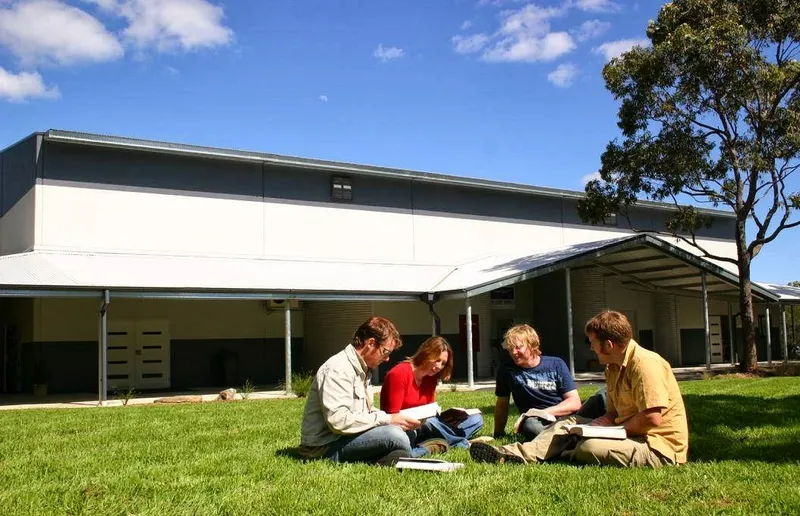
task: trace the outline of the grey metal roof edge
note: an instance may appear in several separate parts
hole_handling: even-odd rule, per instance
[[[191,290],[165,289],[142,289],[103,287],[40,287],[21,286],[17,287],[1,286],[0,297],[19,298],[92,298],[101,299],[104,291],[109,290],[111,299],[166,299],[189,300],[279,300],[324,301],[420,301],[423,293],[399,292],[350,292],[294,291],[290,292],[270,291],[214,290],[195,289]]]
[[[361,174],[388,178],[407,179],[424,182],[443,184],[561,198],[580,199],[585,197],[584,192],[475,178],[414,170],[290,156],[259,152],[124,137],[51,129],[43,134],[46,141],[125,149],[243,161],[255,161],[292,167],[342,173]],[[674,211],[675,207],[671,204],[638,199],[635,205],[665,211]],[[734,214],[728,211],[698,207],[698,212],[724,218],[735,218]]]
[[[664,253],[714,275],[738,287],[739,280],[737,276],[701,257],[695,255],[677,247],[650,233],[641,233],[628,238],[614,239],[605,245],[552,262],[542,267],[538,267],[466,289],[435,292],[442,299],[459,299],[476,296],[501,287],[507,286],[552,272],[566,268],[573,263],[582,261],[591,256],[599,257],[604,255],[644,244],[658,249]],[[779,297],[751,281],[751,287],[756,295],[763,299],[779,302]]]
[[[45,137],[46,133],[38,131],[35,131],[9,144],[0,150],[0,154],[30,139],[34,138],[38,136]]]

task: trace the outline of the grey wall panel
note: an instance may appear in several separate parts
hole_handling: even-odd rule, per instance
[[[38,135],[33,135],[8,148],[0,154],[0,215],[5,215],[26,193],[32,189],[36,182],[37,158],[37,147]]]
[[[284,340],[280,338],[224,339],[171,340],[171,380],[173,389],[183,389],[201,387],[233,387],[239,389],[248,380],[259,386],[279,384],[284,378],[285,361],[284,354]],[[292,338],[292,371],[299,371],[302,366],[303,338]]]
[[[79,146],[48,143],[45,149],[44,181],[71,182],[102,187],[113,186],[129,189],[145,188],[150,189],[201,193],[210,195],[251,197],[258,200],[262,195],[262,174],[261,165],[257,163],[230,162],[218,160],[180,157],[162,154],[101,149]]]
[[[466,216],[491,217],[560,224],[562,220],[562,199],[552,197],[540,197],[518,193],[415,182],[413,189],[413,202],[415,210],[438,212]]]
[[[97,393],[98,375],[98,342],[45,342],[23,343],[22,348],[22,392],[32,392],[33,384],[43,382],[47,384],[48,394],[69,393]]]
[[[565,277],[564,271],[559,271],[533,279],[534,306],[533,325],[540,338],[542,351],[544,355],[561,357],[565,362],[569,363],[569,358]]]

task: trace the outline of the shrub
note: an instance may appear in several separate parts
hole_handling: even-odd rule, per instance
[[[303,371],[292,373],[291,380],[291,391],[297,396],[302,398],[307,396],[310,390],[314,378],[314,374]],[[280,385],[280,390],[286,390],[285,382]]]

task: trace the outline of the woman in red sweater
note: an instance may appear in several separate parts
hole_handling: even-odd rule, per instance
[[[403,409],[414,407],[434,402],[439,380],[449,380],[453,370],[453,354],[451,346],[444,338],[437,336],[428,339],[420,346],[414,355],[405,361],[398,364],[389,371],[384,378],[380,396],[382,410],[388,413],[396,413]],[[420,429],[409,435],[412,440],[413,456],[426,455],[430,451],[419,444],[432,438],[443,438],[449,446],[469,448],[468,440],[482,428],[483,420],[480,414],[470,416],[455,427],[449,426],[436,417],[426,419]]]

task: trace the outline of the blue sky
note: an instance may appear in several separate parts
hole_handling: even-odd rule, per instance
[[[597,170],[604,146],[617,135],[617,104],[605,88],[600,71],[607,60],[644,40],[648,20],[656,17],[661,1],[566,0],[529,2],[509,0],[303,1],[281,0],[0,0],[0,149],[34,131],[57,128],[357,162],[580,190],[587,176]],[[787,263],[799,250],[797,233],[786,233],[753,262],[756,280],[783,283],[800,278]]]

